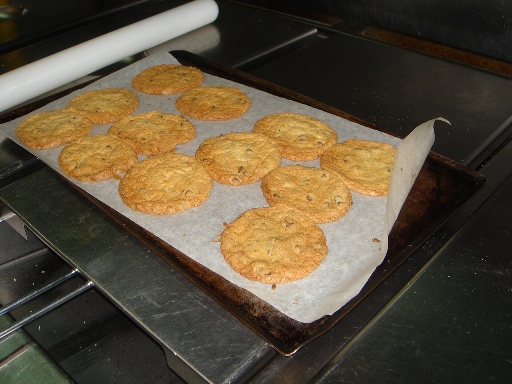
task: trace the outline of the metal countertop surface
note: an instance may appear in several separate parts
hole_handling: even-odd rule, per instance
[[[512,326],[508,316],[511,304],[509,295],[511,256],[510,209],[511,141],[511,110],[504,95],[512,91],[510,78],[385,44],[342,33],[331,35],[306,48],[286,55],[251,71],[255,75],[333,106],[403,137],[418,124],[435,116],[445,116],[453,124],[436,126],[435,151],[479,170],[488,178],[487,184],[466,205],[369,297],[322,339],[308,345],[288,360],[278,355],[257,377],[256,382],[302,381],[325,382],[452,382],[465,379],[470,382],[505,382],[511,371],[510,366]],[[380,311],[375,311],[385,297],[390,303]],[[477,374],[466,376],[475,366],[483,369]],[[362,329],[359,322],[365,318],[369,324]]]
[[[506,194],[510,189],[510,144],[491,157],[481,171],[491,180],[463,211],[449,222],[402,267],[400,276],[394,275],[332,330],[291,357],[280,356],[198,288],[129,236],[95,207],[44,167],[0,191],[0,196],[54,249],[73,265],[78,265],[86,278],[91,278],[102,292],[173,353],[168,354],[170,366],[188,381],[234,382],[252,378],[252,382],[352,382],[357,379],[397,382],[422,376],[426,381],[450,369],[450,360],[436,368],[435,363],[440,357],[450,357],[454,363],[462,356],[485,359],[494,358],[495,365],[487,370],[491,374],[500,370],[495,382],[508,374],[506,362],[511,349],[505,340],[512,340],[509,319],[503,314],[510,310],[506,270],[510,272],[510,232],[492,226],[496,213],[511,210]],[[263,14],[233,21],[233,7],[227,5],[229,20],[224,19],[158,49],[188,49],[193,52],[229,65],[239,66],[258,76],[317,99],[401,135],[418,123],[441,114],[440,110],[454,113],[455,127],[438,136],[438,149],[443,155],[473,164],[491,155],[498,146],[492,141],[482,152],[478,145],[495,132],[499,143],[509,132],[505,123],[510,116],[505,101],[510,99],[510,79],[409,52],[343,35],[317,42],[315,29]],[[332,57],[363,57],[365,45],[374,55],[369,63],[385,62],[380,68],[386,76],[379,78],[378,67],[367,71],[360,67],[360,86],[355,83],[354,72],[341,70]],[[2,143],[2,170],[24,156],[7,143]],[[253,28],[246,20],[254,21],[252,59],[248,60],[247,46],[234,31]],[[441,83],[460,87],[461,93],[441,94],[431,86],[441,73],[445,78]],[[403,292],[402,288],[434,254],[434,259]],[[460,300],[487,289],[490,278],[494,286],[473,302]],[[420,71],[415,78],[408,63],[433,71]],[[476,331],[483,345],[478,349],[470,339]],[[493,298],[494,310],[482,309],[488,297]],[[390,87],[390,79],[399,80],[408,87]],[[478,95],[466,93],[475,84],[482,90]],[[449,74],[460,71],[465,74],[458,82]],[[138,278],[138,287],[126,283],[127,277]],[[457,340],[446,339],[453,332],[461,332]],[[493,247],[493,233],[503,247]],[[445,301],[441,288],[453,293]],[[417,98],[407,97],[417,89],[422,89]],[[490,346],[490,341],[498,341],[498,331],[503,341]],[[383,310],[380,305],[383,301],[392,303]],[[342,44],[344,52],[332,50]],[[506,225],[507,214],[500,219]],[[260,33],[267,38],[257,39]],[[477,234],[484,240],[478,243]]]
[[[512,266],[510,198],[512,171],[512,140],[508,142],[482,169],[489,181],[456,215],[443,226],[367,299],[323,337],[300,350],[290,359],[278,355],[252,382],[263,383],[295,382],[334,383],[427,383],[482,382],[507,383],[512,373],[510,362],[512,355],[512,323],[509,316],[512,305],[510,297],[510,273]],[[382,309],[376,310],[384,297],[389,301]],[[361,319],[367,319],[368,323],[361,327]]]
[[[181,376],[197,381],[199,374],[212,381],[225,381],[249,370],[251,365],[259,363],[266,355],[275,353],[268,345],[178,272],[168,266],[160,257],[149,251],[126,233],[122,228],[116,225],[99,210],[66,185],[49,170],[44,169],[27,176],[14,184],[0,191],[1,199],[16,209],[17,215],[25,220],[40,238],[74,267],[78,267],[84,277],[94,282],[96,287],[117,305],[129,314],[131,318],[170,351],[169,358],[173,367]],[[189,365],[183,371],[179,369],[179,360]]]
[[[490,177],[496,189],[467,222],[421,272],[396,298],[385,310],[380,313],[348,347],[333,358],[315,377],[315,381],[326,383],[382,382],[403,383],[456,383],[507,383],[512,375],[512,323],[510,317],[512,310],[512,283],[510,276],[512,269],[512,245],[511,241],[512,215],[512,170],[510,166],[512,159],[512,142],[510,142],[481,170]]]
[[[507,101],[512,98],[512,79],[457,63],[348,34],[340,33],[331,35],[304,49],[279,58],[252,71],[254,75],[306,95],[358,117],[400,137],[404,137],[415,127],[425,121],[438,117],[445,117],[452,125],[442,124],[436,125],[436,140],[432,150],[475,169],[512,133],[512,112]]]

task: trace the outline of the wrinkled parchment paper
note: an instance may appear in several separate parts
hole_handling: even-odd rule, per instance
[[[352,138],[387,142],[396,147],[402,143],[393,175],[392,186],[388,197],[367,197],[353,192],[353,204],[346,216],[337,222],[320,225],[326,236],[329,254],[317,270],[302,280],[279,285],[273,290],[271,285],[247,280],[231,269],[225,261],[220,251],[219,234],[224,230],[223,223],[230,223],[242,212],[251,208],[268,206],[260,189],[260,183],[238,187],[227,186],[215,182],[210,196],[202,206],[180,213],[167,216],[153,216],[134,211],[124,205],[117,192],[118,181],[112,180],[95,183],[86,183],[67,178],[88,193],[100,200],[190,257],[238,286],[248,290],[286,315],[300,322],[308,323],[335,312],[356,295],[362,288],[378,265],[382,262],[387,250],[387,236],[434,140],[433,120],[424,123],[403,141],[393,137],[308,106],[271,95],[261,91],[207,74],[203,85],[230,85],[241,89],[253,100],[249,111],[240,118],[228,121],[202,121],[190,118],[197,131],[197,136],[193,141],[176,147],[177,152],[193,156],[200,143],[209,137],[231,132],[250,132],[257,120],[272,113],[293,112],[314,116],[331,126],[337,132],[339,142]],[[173,104],[179,95],[163,96],[145,95],[132,89],[131,80],[136,74],[153,65],[178,62],[170,54],[162,52],[154,54],[30,114],[64,107],[71,97],[88,90],[112,87],[126,88],[137,93],[140,99],[137,114],[153,110],[169,113],[179,113]],[[26,149],[61,174],[57,160],[62,147],[49,150]],[[23,146],[14,133],[16,127],[25,117],[1,125],[1,131],[14,141]],[[319,168],[319,161],[295,162],[283,159],[282,165],[300,164]],[[105,133],[111,125],[96,125],[92,133]]]

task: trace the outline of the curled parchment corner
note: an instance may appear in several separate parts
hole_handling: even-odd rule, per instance
[[[388,249],[388,237],[402,207],[418,175],[435,140],[434,123],[439,120],[450,124],[450,122],[442,117],[438,117],[422,124],[415,128],[399,145],[390,183],[387,199],[386,210],[384,221],[383,238],[380,256],[383,261]]]

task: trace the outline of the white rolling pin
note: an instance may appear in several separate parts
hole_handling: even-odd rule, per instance
[[[68,83],[127,57],[138,53],[215,21],[218,15],[218,5],[212,0],[195,0],[188,3],[111,32],[6,73],[0,76],[0,112],[1,112]]]

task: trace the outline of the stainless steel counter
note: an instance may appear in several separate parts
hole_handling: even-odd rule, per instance
[[[275,60],[252,71],[255,75],[319,100],[382,127],[399,136],[404,136],[417,124],[435,115],[447,117],[453,125],[437,128],[434,150],[480,170],[488,179],[487,185],[369,297],[320,340],[315,341],[289,359],[278,356],[253,380],[260,383],[295,382],[439,382],[506,382],[511,372],[509,364],[511,343],[510,301],[507,294],[510,284],[507,276],[512,260],[509,212],[509,198],[511,167],[511,111],[501,94],[512,90],[510,78],[347,34],[335,34],[307,48]],[[386,300],[390,303],[381,309],[380,304]],[[489,309],[486,303],[493,303]]]
[[[510,192],[512,177],[512,143],[510,140],[481,170],[488,178],[488,183],[450,220],[403,264],[399,270],[331,331],[322,338],[310,344],[289,359],[278,356],[252,380],[256,383],[303,382],[328,383],[452,383],[456,382],[475,383],[507,383],[512,373],[511,360],[512,323],[509,316],[512,303],[510,299],[510,272],[512,265],[512,250],[510,232]],[[390,302],[380,310],[376,310],[384,298]],[[361,327],[361,319],[365,319],[369,322]]]
[[[150,252],[109,219],[91,203],[86,201],[49,170],[43,169],[28,176],[1,191],[1,199],[16,210],[16,214],[29,224],[33,232],[73,267],[78,267],[83,277],[89,280],[114,303],[124,311],[142,328],[170,351],[168,357],[171,367],[184,378],[198,380],[200,376],[212,381],[223,382],[249,371],[275,354],[269,346],[178,272],[171,268],[158,256]]]
[[[401,383],[452,383],[456,382],[473,383],[507,383],[512,375],[512,346],[510,313],[512,313],[511,283],[512,259],[511,229],[512,225],[512,170],[510,166],[512,159],[512,142],[509,142],[492,160],[483,167],[482,172],[492,177],[496,189],[467,222],[447,243],[418,275],[344,350],[339,352],[317,375],[314,381],[325,383],[384,382]]]
[[[439,125],[436,131],[436,140],[432,150],[474,168],[480,166],[503,141],[512,134],[512,113],[506,101],[512,97],[512,78],[495,74],[397,47],[347,34],[340,33],[331,36],[305,49],[277,59],[252,71],[255,75],[309,96],[376,125],[403,138],[415,127],[432,118],[441,116],[450,121],[450,125]]]

